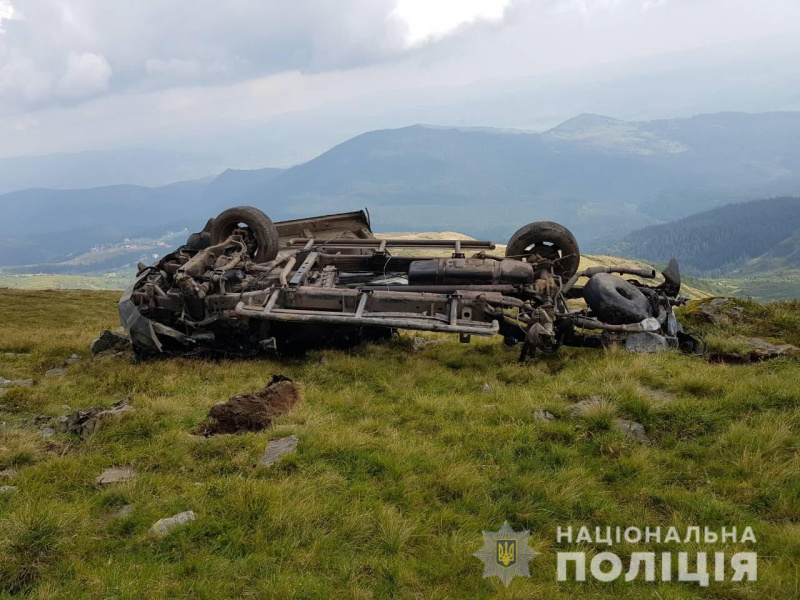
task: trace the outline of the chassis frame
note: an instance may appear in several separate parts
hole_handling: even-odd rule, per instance
[[[119,315],[137,353],[142,356],[216,353],[237,356],[253,356],[266,351],[297,352],[320,346],[349,346],[362,341],[386,337],[400,329],[459,334],[462,343],[474,336],[502,335],[508,345],[522,343],[521,359],[535,351],[554,352],[561,346],[601,347],[641,332],[661,335],[668,344],[689,352],[697,351],[697,341],[683,332],[671,308],[681,302],[679,269],[673,258],[657,286],[641,282],[656,278],[656,270],[621,267],[596,267],[579,271],[577,244],[569,231],[554,223],[533,223],[523,228],[510,240],[505,256],[490,254],[497,246],[491,241],[464,239],[378,239],[372,233],[368,211],[359,211],[272,223],[260,210],[250,207],[235,207],[210,220],[203,231],[192,235],[185,244],[150,267],[140,263],[136,280],[119,301]],[[602,286],[591,283],[593,278],[606,279]],[[611,273],[639,278],[626,281]],[[593,297],[586,289],[596,287]]]

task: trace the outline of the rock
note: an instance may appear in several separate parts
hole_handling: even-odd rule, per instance
[[[233,396],[227,402],[218,404],[212,407],[208,413],[213,422],[200,425],[193,433],[207,436],[216,434],[235,433],[245,431],[260,431],[270,426],[274,418],[289,411],[305,397],[301,385],[282,375],[275,375],[263,390],[255,393]]]
[[[8,380],[0,379],[0,387],[10,388],[15,387],[29,387],[33,386],[34,382],[32,379],[22,380]]]
[[[18,487],[9,485],[2,485],[4,486],[0,486],[0,494],[8,494],[16,492],[18,489]]]
[[[284,455],[295,451],[298,443],[298,437],[293,435],[288,437],[270,441],[267,446],[265,453],[259,461],[257,466],[263,467],[272,465],[279,460]]]
[[[625,344],[625,347],[628,352],[640,354],[657,353],[665,350],[669,348],[666,338],[653,332],[638,332],[628,334]]]
[[[555,419],[555,416],[551,413],[544,410],[534,411],[533,416],[534,420],[539,421],[550,421]]]
[[[763,339],[757,338],[751,338],[744,341],[744,345],[747,346],[743,351],[731,352],[725,352],[717,351],[708,353],[707,357],[710,362],[714,362],[736,364],[744,364],[764,361],[784,357],[795,357],[800,356],[800,349],[793,345],[781,342],[769,342]]]
[[[7,469],[0,470],[0,479],[13,479],[17,476],[17,472],[12,468],[5,468]]]
[[[646,396],[653,400],[657,403],[664,404],[672,402],[676,399],[676,396],[673,394],[664,390],[655,389],[651,388],[641,388],[641,393]]]
[[[613,424],[614,428],[628,438],[641,443],[646,444],[650,443],[650,439],[646,435],[643,425],[637,422],[621,419],[615,419]]]
[[[68,372],[64,369],[58,368],[54,368],[49,370],[48,369],[45,373],[45,377],[58,377],[63,376]]]
[[[150,528],[150,532],[157,535],[163,536],[167,534],[176,527],[194,521],[196,517],[194,512],[190,510],[191,511],[185,511],[168,518],[163,518],[158,521]]]
[[[609,401],[600,396],[592,396],[588,398],[580,401],[570,407],[571,412],[576,416],[582,416],[596,407],[608,405]]]
[[[101,485],[106,485],[128,481],[136,477],[136,473],[131,467],[113,467],[105,470],[101,475],[96,478],[96,484]]]
[[[425,349],[427,346],[442,343],[443,340],[427,340],[424,338],[415,335],[412,339],[412,345],[413,349],[417,351]]]
[[[482,393],[488,393],[492,390],[491,389],[488,383],[484,383],[481,389]]]
[[[100,427],[103,421],[119,417],[134,409],[127,405],[130,403],[131,399],[127,397],[107,409],[96,407],[79,410],[71,414],[61,417],[57,424],[56,430],[61,433],[75,433],[79,435],[81,439],[85,439],[94,431]]]
[[[111,353],[124,352],[131,349],[130,339],[126,336],[107,330],[103,330],[98,338],[93,341],[91,347],[91,351],[93,356],[106,353]]]
[[[40,430],[39,433],[43,438],[48,438],[52,437],[55,433],[55,429],[48,427]]]
[[[134,509],[134,505],[129,504],[123,506],[113,513],[113,517],[118,518],[125,518],[129,516],[133,513]]]
[[[698,302],[689,310],[700,315],[712,323],[717,323],[740,319],[743,315],[743,309],[738,304],[735,299],[730,298],[716,297],[718,298],[705,299]]]
[[[65,361],[67,365],[73,365],[81,361],[81,359],[77,354],[73,354]]]

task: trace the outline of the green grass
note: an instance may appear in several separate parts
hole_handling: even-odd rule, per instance
[[[559,354],[521,366],[498,338],[461,346],[453,337],[415,353],[407,333],[387,344],[316,353],[303,360],[222,361],[164,360],[135,365],[123,358],[89,359],[88,344],[101,328],[116,327],[116,292],[37,292],[0,290],[0,376],[9,379],[34,378],[36,386],[10,390],[0,401],[0,468],[15,468],[18,493],[0,496],[0,598],[24,595],[34,598],[443,598],[472,598],[769,599],[798,597],[800,488],[797,427],[800,422],[800,384],[797,361],[785,360],[746,366],[718,365],[672,353],[639,357],[624,352],[563,349]],[[556,528],[571,526],[753,526],[758,539],[759,581],[714,583],[705,589],[689,583],[557,583],[555,553],[578,548],[555,543]],[[283,373],[305,384],[306,401],[265,432],[203,438],[189,434],[212,406],[234,394],[260,389],[273,373]],[[531,579],[515,579],[507,590],[494,579],[482,579],[482,565],[471,554],[482,546],[481,530],[497,530],[504,522],[531,531],[531,545],[542,554],[531,562]],[[44,441],[26,419],[39,414],[59,416],[69,407],[110,406],[122,396],[132,396],[134,411],[83,441],[62,433]],[[748,304],[743,332],[797,336],[798,305],[762,308]],[[253,469],[268,440],[292,434],[300,438],[298,451],[267,471]],[[159,540],[147,533],[154,521],[187,510],[195,511],[197,520]],[[139,474],[133,482],[101,488],[93,483],[104,467],[130,464]],[[642,422],[652,443],[645,446],[626,439],[610,425],[616,417]],[[45,370],[58,366],[73,352],[85,357],[62,378],[44,378]],[[606,400],[583,416],[572,416],[570,406],[594,395]],[[613,546],[624,558],[632,551],[685,550],[649,544]],[[113,513],[126,503],[136,506],[130,517],[116,518]],[[558,417],[552,421],[536,421],[533,413],[544,408]]]

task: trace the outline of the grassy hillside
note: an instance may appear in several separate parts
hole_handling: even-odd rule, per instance
[[[797,436],[800,414],[797,363],[788,359],[747,366],[714,365],[674,353],[638,357],[619,351],[567,350],[526,365],[516,364],[517,352],[492,339],[461,346],[453,337],[415,352],[408,333],[388,344],[312,354],[305,360],[206,361],[166,360],[135,365],[122,356],[90,360],[88,344],[101,328],[116,326],[115,292],[36,292],[0,290],[0,377],[35,379],[33,387],[11,389],[0,401],[0,469],[14,468],[16,493],[0,495],[0,597],[24,593],[36,598],[504,598],[672,598],[796,599],[800,550]],[[758,540],[758,582],[716,583],[705,589],[690,583],[555,583],[555,552],[582,549],[555,543],[556,528],[570,526],[753,526]],[[265,432],[203,438],[190,434],[212,405],[234,394],[260,389],[273,373],[285,373],[305,385],[306,401]],[[531,529],[531,545],[542,554],[531,562],[531,579],[515,579],[507,590],[494,579],[482,579],[480,562],[470,555],[481,547],[481,530],[496,530],[505,519],[516,529]],[[43,440],[30,420],[35,415],[57,416],[81,407],[107,406],[128,395],[135,410],[83,441],[63,433]],[[783,333],[796,344],[800,338],[800,304],[786,303],[768,308],[743,302],[744,335]],[[299,450],[271,469],[253,468],[269,439],[298,435]],[[155,520],[192,509],[198,519],[160,540],[147,532]],[[130,465],[138,474],[133,482],[100,487],[93,480],[111,465]],[[615,416],[641,422],[651,443],[632,442],[610,426]],[[605,398],[599,408],[578,418],[569,410],[577,401],[598,395]],[[612,548],[626,558],[631,551],[679,551],[686,546],[623,545]],[[44,377],[45,370],[61,366],[73,352],[84,358],[60,377]],[[533,413],[545,408],[557,419],[538,422]],[[739,325],[729,324],[716,335],[732,336]],[[707,547],[730,554],[747,546]],[[134,505],[131,515],[114,516],[123,505]]]

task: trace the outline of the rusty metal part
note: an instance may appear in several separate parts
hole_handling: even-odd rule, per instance
[[[120,316],[138,352],[145,354],[181,354],[210,351],[239,356],[326,344],[352,344],[364,339],[382,339],[397,329],[455,333],[467,341],[471,335],[503,335],[508,343],[525,340],[523,355],[535,348],[550,353],[563,344],[597,347],[597,334],[577,332],[574,328],[603,331],[618,335],[640,331],[658,331],[673,337],[678,327],[672,311],[680,276],[676,263],[669,266],[667,285],[640,288],[652,304],[654,318],[626,325],[601,322],[590,308],[577,311],[566,302],[579,277],[611,272],[653,278],[653,270],[621,267],[597,267],[584,270],[564,283],[554,261],[491,256],[485,252],[496,247],[491,241],[465,240],[375,239],[365,210],[273,223],[278,235],[278,255],[272,261],[256,261],[258,245],[248,224],[237,226],[226,240],[208,247],[203,232],[190,236],[190,242],[162,258],[155,266],[141,268],[135,283],[119,302]],[[439,250],[441,256],[393,256],[396,248]],[[463,252],[471,248],[482,251],[468,259]],[[258,208],[242,207],[259,218]]]

